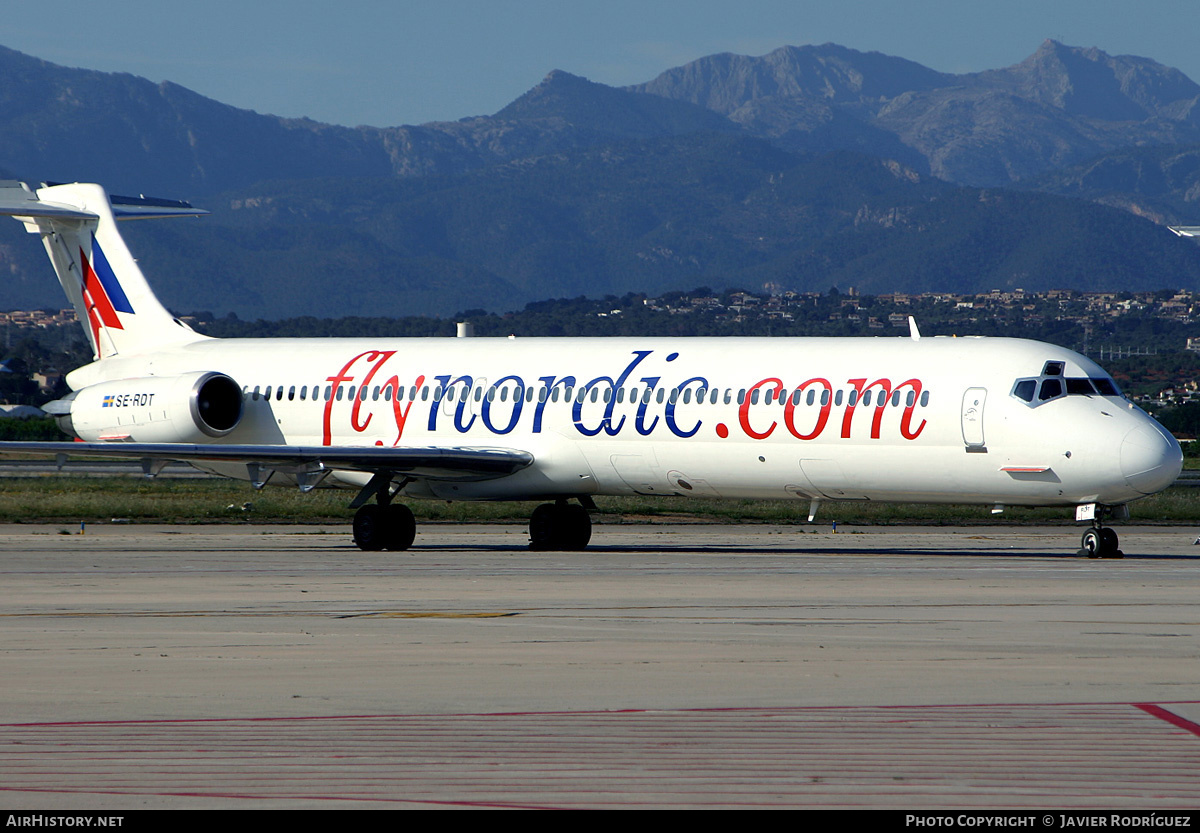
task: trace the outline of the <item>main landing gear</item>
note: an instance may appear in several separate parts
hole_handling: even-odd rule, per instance
[[[405,483],[394,485],[388,472],[379,472],[364,486],[350,508],[357,508],[353,521],[353,541],[363,551],[405,551],[414,543],[416,529],[415,519],[408,507],[391,501],[402,489]],[[579,498],[582,505],[569,504],[566,499],[540,505],[533,512],[529,522],[530,549],[537,551],[576,551],[585,549],[591,538],[591,519],[588,510],[596,508],[588,496]],[[374,496],[376,503],[367,503]]]
[[[393,488],[390,473],[380,472],[375,475],[351,504],[351,508],[358,507],[353,520],[353,541],[363,551],[403,551],[408,549],[414,541],[416,529],[414,514],[404,504],[393,504],[392,499],[404,484]],[[372,504],[364,503],[373,493],[378,503]]]
[[[389,505],[367,504],[358,509],[353,520],[353,536],[355,544],[361,549],[367,551],[377,551],[381,550],[400,551],[407,550],[413,543],[416,531],[414,514],[404,504],[387,504]]]
[[[559,500],[555,502],[539,505],[532,514],[529,525],[530,549],[536,551],[576,551],[585,549],[591,537],[591,521],[588,509],[581,505],[568,504],[566,500]]]

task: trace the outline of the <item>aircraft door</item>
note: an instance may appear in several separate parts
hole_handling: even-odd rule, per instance
[[[965,390],[962,402],[961,419],[963,439],[968,452],[986,452],[984,428],[984,406],[986,398],[986,389],[976,387]]]
[[[460,377],[452,382],[451,386],[454,390],[454,397],[448,396],[448,391],[443,391],[441,402],[442,413],[452,418],[461,406],[464,417],[480,411],[480,407],[476,402],[475,397],[478,392],[481,399],[486,393],[487,380],[483,378],[475,379],[471,377]],[[465,403],[462,402],[464,389],[467,395]],[[469,381],[470,387],[464,386]]]

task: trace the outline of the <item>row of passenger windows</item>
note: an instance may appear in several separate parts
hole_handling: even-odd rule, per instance
[[[424,386],[395,389],[391,384],[380,387],[333,386],[267,386],[244,387],[244,394],[253,400],[325,401],[384,400],[429,401],[431,393],[434,401],[472,399],[476,402],[517,400],[547,402],[570,401],[611,402],[614,397],[614,389],[608,386],[591,388],[566,386],[546,387],[487,387],[452,386],[448,388]],[[632,388],[615,389],[616,402],[664,403],[701,404],[743,404],[747,397],[747,390],[719,389],[692,388],[676,389]],[[829,405],[831,398],[835,406],[859,404],[860,396],[858,390],[819,391],[809,387],[808,391],[797,389],[791,393],[792,405]],[[777,393],[771,388],[755,388],[749,395],[751,404],[785,404],[788,398],[787,390]],[[888,391],[868,389],[861,394],[861,405],[868,406],[886,406]],[[909,389],[890,392],[891,406],[898,407],[902,402],[909,408],[917,402],[916,391]],[[928,406],[929,394],[927,390],[919,396],[922,407]]]

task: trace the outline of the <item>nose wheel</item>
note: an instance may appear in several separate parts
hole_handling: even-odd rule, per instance
[[[1123,554],[1120,550],[1117,533],[1113,529],[1096,525],[1083,533],[1081,541],[1081,549],[1079,554],[1091,558],[1123,558]]]

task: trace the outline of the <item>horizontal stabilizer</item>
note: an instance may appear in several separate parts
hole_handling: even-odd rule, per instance
[[[41,199],[26,183],[12,180],[0,180],[0,215],[21,216],[62,219],[98,220],[98,215],[71,205]],[[211,213],[206,210],[196,208],[184,201],[145,197],[141,195],[134,197],[109,194],[108,198],[115,220],[146,219],[179,216],[202,216]],[[58,186],[66,183],[47,182],[42,187]]]
[[[97,220],[99,215],[73,206],[40,200],[24,183],[11,180],[0,180],[0,215],[22,217],[31,217],[66,220]]]

